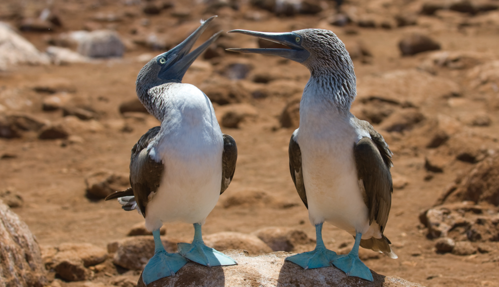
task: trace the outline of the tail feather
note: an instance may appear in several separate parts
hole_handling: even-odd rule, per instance
[[[137,204],[134,196],[124,196],[118,198],[118,202],[122,205],[122,207],[125,211],[129,211],[134,210],[137,208]]]
[[[134,196],[134,194],[132,189],[131,187],[123,191],[117,191],[109,195],[105,198],[106,201],[109,200],[122,197],[130,196]]]
[[[393,259],[397,259],[398,257],[393,251],[390,246],[391,243],[388,238],[386,238],[383,234],[382,238],[376,238],[372,237],[368,239],[362,239],[360,245],[361,247],[375,251],[381,252]]]

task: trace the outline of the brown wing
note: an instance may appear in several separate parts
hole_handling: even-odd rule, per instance
[[[298,130],[298,128],[291,137],[288,150],[289,156],[289,161],[290,173],[294,183],[299,196],[308,209],[308,204],[307,199],[306,192],[304,184],[302,169],[302,164],[301,151],[299,146],[295,139],[295,136]]]
[[[234,175],[236,167],[237,157],[237,146],[235,140],[229,135],[223,135],[224,144],[224,148],[222,158],[222,176],[221,189],[220,194],[222,194],[228,187]]]

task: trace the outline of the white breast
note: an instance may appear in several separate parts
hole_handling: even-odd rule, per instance
[[[221,186],[222,168],[223,137],[210,101],[201,91],[194,86],[186,84],[175,84],[179,86],[171,87],[174,92],[173,99],[169,104],[168,114],[161,126],[161,132],[162,136],[156,147],[165,167],[165,171],[159,189],[147,206],[146,227],[153,229],[161,226],[162,222],[179,221],[190,223],[203,223],[206,218],[218,201]]]
[[[353,151],[354,144],[359,140],[360,136],[350,122],[352,115],[348,112],[340,112],[333,107],[329,106],[316,97],[311,97],[304,94],[300,108],[300,126],[297,136],[297,140],[301,150],[304,180],[308,203],[309,216],[313,225],[326,221],[355,235],[356,231],[364,233],[369,228],[368,221],[368,211],[363,199],[363,194],[359,186]]]

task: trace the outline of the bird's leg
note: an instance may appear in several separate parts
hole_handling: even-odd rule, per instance
[[[178,246],[180,254],[186,258],[197,263],[210,267],[215,266],[222,266],[233,265],[237,264],[233,259],[226,255],[212,248],[207,247],[204,243],[202,238],[202,234],[201,225],[197,223],[194,224],[195,231],[194,238],[191,244],[185,243],[179,243]]]
[[[331,266],[331,262],[337,258],[336,253],[332,251],[327,249],[324,244],[322,237],[322,223],[316,225],[316,248],[312,251],[299,254],[292,256],[286,258],[286,260],[294,263],[300,266],[305,269],[312,269],[326,267]]]
[[[162,243],[160,236],[160,230],[158,229],[153,231],[154,240],[155,244],[155,254],[149,261],[145,267],[143,271],[142,276],[143,280],[146,285],[150,283],[165,277],[172,276],[185,265],[188,261],[180,255],[176,253],[168,253],[165,249]]]
[[[359,258],[358,252],[362,235],[360,232],[357,232],[355,238],[355,243],[352,249],[349,254],[340,257],[333,262],[334,266],[346,273],[349,276],[357,277],[373,282],[373,277],[371,272],[369,269]]]

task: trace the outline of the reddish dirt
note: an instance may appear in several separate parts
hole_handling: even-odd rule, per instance
[[[15,156],[0,159],[0,181],[2,186],[14,187],[24,199],[24,207],[13,209],[28,225],[41,245],[58,245],[65,242],[87,242],[103,247],[109,242],[123,238],[133,225],[144,220],[137,212],[124,212],[115,201],[92,201],[85,197],[85,176],[100,169],[124,173],[128,172],[130,150],[139,137],[158,122],[150,115],[144,120],[124,119],[118,110],[120,103],[135,97],[135,78],[143,63],[136,60],[137,56],[146,53],[160,53],[138,46],[126,52],[123,59],[64,66],[18,66],[0,74],[0,93],[11,92],[24,101],[29,99],[32,104],[11,110],[55,121],[62,119],[61,111],[45,112],[41,110],[41,101],[45,95],[34,92],[31,88],[34,84],[55,78],[66,78],[76,89],[74,100],[90,106],[98,113],[98,122],[104,126],[99,132],[73,130],[69,132],[84,139],[83,143],[65,144],[65,140],[38,140],[34,134],[27,133],[18,139],[0,139],[0,153]],[[419,213],[432,206],[457,174],[467,172],[474,164],[450,159],[443,173],[430,173],[424,167],[425,157],[431,152],[424,147],[422,136],[415,128],[414,133],[382,132],[393,151],[394,172],[406,178],[408,185],[394,191],[390,217],[385,234],[392,242],[399,259],[395,260],[382,256],[364,261],[370,268],[381,274],[395,276],[430,286],[499,286],[499,243],[486,241],[492,252],[465,256],[435,253],[435,242],[426,238],[426,233],[418,219]],[[264,227],[275,226],[291,227],[305,231],[311,238],[315,238],[313,226],[309,223],[307,211],[299,199],[289,175],[287,149],[292,130],[280,128],[279,119],[282,110],[293,95],[246,100],[258,110],[258,117],[246,120],[238,129],[223,129],[224,133],[232,135],[237,141],[239,156],[234,180],[206,221],[204,234],[226,231],[250,233]],[[361,39],[373,55],[370,64],[354,60],[359,86],[365,77],[395,70],[416,69],[428,55],[422,54],[411,57],[401,57],[397,45],[401,37],[416,26],[392,29],[327,26],[348,44]],[[54,36],[61,32],[81,29],[84,23],[98,12],[122,13],[130,10],[137,15],[113,24],[124,39],[130,38],[129,29],[139,26],[140,19],[148,18],[152,24],[142,29],[153,30],[163,26],[165,36],[178,21],[166,11],[156,16],[143,15],[138,6],[123,6],[120,1],[107,1],[100,5],[77,1],[54,1],[64,26],[49,34],[29,32],[21,33],[41,50],[46,48],[46,35]],[[486,94],[473,89],[466,77],[468,70],[438,69],[438,76],[455,81],[462,91],[460,97],[467,100],[466,106],[451,107],[446,99],[434,99],[432,104],[419,107],[428,119],[443,114],[455,120],[472,112],[484,112],[491,118],[491,125],[484,127],[467,127],[486,149],[498,150],[497,133],[499,126],[499,114],[496,106],[498,94]],[[430,35],[440,42],[444,51],[473,51],[491,55],[489,60],[498,59],[499,26],[484,28],[479,27],[430,29]],[[226,30],[238,28],[265,31],[287,31],[311,27],[322,27],[324,15],[278,18],[268,13],[270,19],[258,22],[246,20],[242,17],[249,7],[243,6],[239,12],[224,7],[218,11],[220,27]],[[216,71],[226,63],[247,59],[255,66],[270,67],[281,64],[283,73],[292,75],[303,88],[308,78],[306,68],[297,64],[260,56],[243,56],[227,53],[222,58],[211,60]],[[274,198],[274,203],[224,208],[222,202],[233,193],[263,191]],[[333,250],[352,245],[354,239],[345,232],[325,223],[324,237],[327,247]],[[187,223],[166,224],[168,237],[190,240],[194,229]],[[183,81],[200,86],[208,75],[189,71]],[[230,43],[239,47],[256,44],[245,36],[236,36]],[[201,7],[196,7],[187,18],[191,22],[208,16]],[[133,131],[125,132],[109,126],[116,122],[125,122]],[[314,245],[303,245],[297,251],[310,250]],[[30,1],[26,9],[40,6]],[[205,40],[214,29],[205,33],[201,40]],[[346,33],[347,29],[355,29],[357,34]],[[441,152],[445,154],[450,147],[442,147]],[[8,18],[7,22],[16,23],[15,18]],[[352,111],[359,105],[357,100]]]

